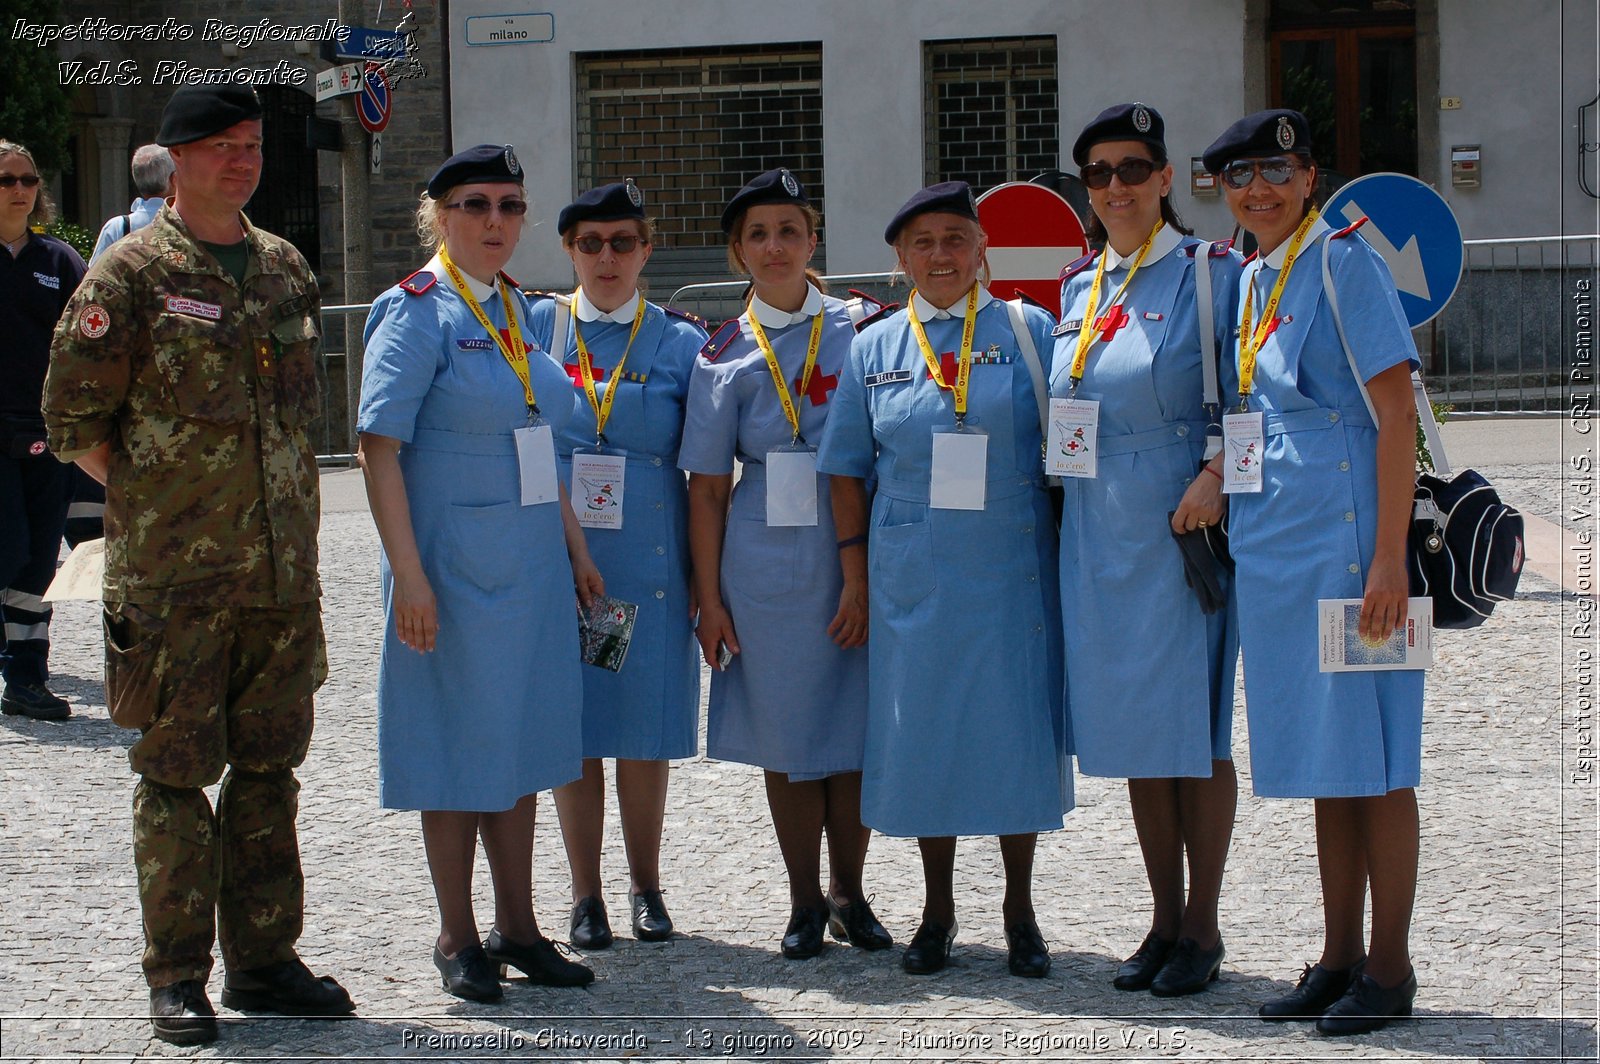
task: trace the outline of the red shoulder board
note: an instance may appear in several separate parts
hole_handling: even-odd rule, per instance
[[[501,280],[515,290],[520,288],[520,284],[503,271],[500,271],[498,275]]]
[[[1063,268],[1060,275],[1060,281],[1064,282],[1092,264],[1100,252],[1095,251],[1083,256]]]
[[[1227,256],[1233,249],[1234,240],[1231,238],[1224,242],[1214,242],[1209,256],[1218,258]]]
[[[901,307],[900,303],[895,302],[882,305],[879,309],[872,314],[865,317],[855,324],[855,331],[859,333],[871,324],[884,319],[899,311]]]
[[[1344,228],[1330,234],[1329,240],[1342,238],[1355,232],[1368,222],[1368,216],[1362,216],[1352,224]]]
[[[707,320],[697,315],[668,306],[662,306],[664,312],[670,315],[689,322],[703,329],[707,328],[708,324]]]
[[[847,294],[855,298],[871,304],[875,307],[880,309],[886,305],[883,301],[876,298],[868,294],[852,288],[847,290]]]
[[[412,295],[421,295],[434,285],[437,281],[437,277],[431,272],[424,270],[419,270],[398,283],[398,287]]]
[[[708,362],[714,362],[728,342],[739,332],[739,318],[734,318],[726,321],[714,332],[700,350],[699,355]]]
[[[1253,252],[1248,256],[1244,258],[1243,263],[1248,264],[1257,258],[1259,254],[1258,250],[1257,252]]]

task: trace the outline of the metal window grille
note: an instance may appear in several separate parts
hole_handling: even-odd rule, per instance
[[[305,149],[305,132],[308,118],[316,113],[314,97],[296,88],[283,86],[261,86],[257,88],[263,107],[263,166],[260,184],[246,211],[253,224],[289,241],[301,252],[315,272],[321,268],[317,165],[316,153]]]
[[[1055,37],[929,41],[924,48],[925,92],[925,168],[927,181],[965,180],[980,191],[1007,181],[1025,180],[1058,167],[1060,158],[1057,47]]]

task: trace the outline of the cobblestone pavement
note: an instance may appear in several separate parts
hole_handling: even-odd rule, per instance
[[[436,923],[415,814],[381,811],[376,800],[374,689],[379,625],[376,535],[346,473],[331,475],[322,538],[332,672],[318,699],[319,729],[303,774],[301,821],[309,903],[302,952],[314,970],[337,975],[359,1003],[359,1018],[336,1022],[224,1015],[220,1042],[181,1051],[149,1037],[129,833],[128,734],[111,725],[104,710],[97,605],[67,602],[56,609],[54,671],[76,714],[60,725],[6,717],[0,727],[0,837],[6,886],[0,923],[0,1058],[85,1060],[385,1058],[468,1059],[1069,1060],[1596,1059],[1596,789],[1578,770],[1581,745],[1592,747],[1591,678],[1573,667],[1594,642],[1570,637],[1578,599],[1530,573],[1519,597],[1477,632],[1443,633],[1426,700],[1421,877],[1413,935],[1420,990],[1415,1020],[1358,1040],[1322,1040],[1304,1025],[1266,1025],[1253,1017],[1258,1002],[1288,989],[1321,944],[1311,803],[1251,798],[1242,703],[1234,720],[1242,794],[1221,916],[1228,953],[1221,980],[1203,995],[1174,1001],[1112,990],[1109,977],[1147,929],[1147,892],[1122,784],[1079,777],[1079,805],[1064,830],[1041,837],[1035,878],[1039,921],[1056,959],[1048,979],[1018,980],[1005,973],[998,858],[993,840],[963,840],[958,860],[959,935],[949,970],[923,979],[901,973],[898,950],[870,954],[833,944],[812,962],[786,962],[775,950],[787,917],[785,882],[756,769],[694,758],[675,767],[667,819],[663,877],[680,935],[668,944],[640,944],[623,935],[612,950],[587,957],[600,978],[589,990],[545,990],[514,981],[500,1006],[470,1005],[443,994],[429,958]],[[921,873],[913,841],[874,838],[866,876],[878,915],[902,943],[916,927]],[[536,843],[536,906],[550,933],[563,935],[567,902],[564,858],[547,797]],[[1560,504],[1556,462],[1541,467],[1477,465],[1533,512]],[[606,849],[607,904],[626,930],[625,867],[613,809]],[[480,918],[490,919],[486,869],[479,868]]]

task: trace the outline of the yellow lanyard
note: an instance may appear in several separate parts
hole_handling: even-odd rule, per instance
[[[467,286],[465,279],[451,259],[445,246],[441,245],[438,252],[440,260],[456,289],[479,322],[487,331],[521,382],[530,416],[538,413],[535,395],[532,387],[526,350],[510,296],[504,283],[498,286],[508,322],[510,342],[497,330]]]
[[[1087,305],[1084,311],[1074,360],[1070,373],[1071,387],[1075,390],[1083,376],[1089,351],[1095,341],[1103,336],[1107,326],[1095,327],[1094,322],[1108,257],[1108,252],[1103,252],[1091,286]],[[1156,236],[1164,226],[1164,221],[1159,220],[1139,249],[1127,276],[1111,300],[1112,308],[1117,306],[1151,247]]]
[[[1307,215],[1294,233],[1286,253],[1283,267],[1270,293],[1259,323],[1252,331],[1252,312],[1255,287],[1253,274],[1248,284],[1240,328],[1239,366],[1241,410],[1246,409],[1253,386],[1254,371],[1258,354],[1271,331],[1273,320],[1287,280],[1299,254],[1301,243],[1319,215],[1314,208]]]
[[[799,416],[792,396],[775,353],[753,309],[748,315],[751,330],[764,356],[785,414],[792,428],[794,442],[801,441]],[[806,358],[800,381],[799,393],[803,394],[808,391],[818,355],[824,315],[820,311],[813,319]]]
[[[953,387],[945,380],[939,358],[930,345],[921,322],[917,318],[914,299],[917,293],[914,289],[907,305],[907,315],[914,335],[929,369],[930,375],[939,388],[953,390],[957,424],[963,423],[967,412],[967,397],[971,366],[979,286],[975,283],[967,298],[961,344],[959,351],[957,378]]]
[[[612,372],[612,382],[602,400],[597,395],[592,358],[581,333],[577,316],[573,314],[573,327],[577,345],[580,375],[588,400],[596,416],[596,434],[598,440],[604,441],[604,429],[609,419],[627,357],[645,319],[646,300],[640,295],[629,338],[622,356]],[[573,295],[574,306],[581,296],[581,285]]]

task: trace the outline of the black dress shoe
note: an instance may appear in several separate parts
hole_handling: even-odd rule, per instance
[[[825,945],[823,932],[825,919],[821,911],[804,906],[795,906],[780,945],[781,954],[788,959],[809,959],[819,954]]]
[[[501,964],[501,974],[505,975],[508,967],[514,967],[521,971],[531,983],[556,987],[581,987],[594,982],[594,973],[588,967],[562,956],[555,943],[541,936],[529,945],[519,944],[506,937],[496,929],[491,929],[484,943],[484,949],[489,961]]]
[[[908,945],[902,957],[902,968],[906,973],[923,975],[936,973],[946,966],[957,929],[955,922],[947,929],[936,922],[924,919]]]
[[[1381,1029],[1392,1019],[1410,1016],[1418,987],[1414,969],[1400,985],[1385,989],[1364,973],[1357,975],[1348,992],[1328,1009],[1317,1022],[1316,1029],[1320,1034],[1332,1036],[1362,1034]]]
[[[150,1017],[155,1037],[172,1044],[185,1046],[209,1043],[218,1038],[218,1026],[215,1012],[207,997],[203,982],[199,980],[184,980],[165,986],[152,989],[150,993]]]
[[[1112,982],[1114,988],[1125,991],[1137,991],[1149,989],[1153,980],[1173,951],[1177,943],[1173,940],[1163,940],[1152,931],[1145,938],[1138,949],[1121,964]]]
[[[71,716],[70,703],[49,691],[43,684],[27,682],[8,682],[0,699],[0,711],[7,715],[22,715],[36,720],[51,721],[67,719]]]
[[[1263,1004],[1257,1012],[1261,1019],[1271,1021],[1296,1020],[1315,1020],[1341,999],[1359,974],[1365,962],[1364,957],[1346,969],[1328,969],[1320,964],[1306,966],[1294,989],[1286,995]]]
[[[880,950],[890,947],[893,943],[892,937],[874,915],[867,898],[843,905],[837,904],[832,897],[826,897],[829,913],[828,928],[835,941],[846,941],[858,948],[871,951]]]
[[[1150,988],[1152,995],[1163,997],[1184,996],[1202,991],[1219,976],[1221,963],[1225,955],[1225,948],[1220,936],[1215,946],[1209,949],[1202,949],[1194,939],[1185,937],[1179,940],[1167,961],[1153,979]]]
[[[1008,948],[1008,969],[1013,976],[1042,979],[1051,969],[1051,958],[1042,936],[1035,922],[1031,920],[1015,924],[1006,929]]]
[[[602,900],[594,895],[581,900],[573,907],[570,918],[570,929],[569,940],[574,947],[585,950],[603,950],[613,945],[614,937],[608,921],[606,909]]]
[[[342,1017],[354,1012],[355,1006],[348,994],[332,977],[314,976],[299,958],[249,970],[229,970],[225,975],[221,1001],[225,1007],[242,1011],[264,1011],[299,1017]]]
[[[642,941],[657,942],[669,940],[673,934],[673,923],[664,903],[660,890],[650,890],[630,895],[633,933],[636,939]]]
[[[492,965],[481,945],[474,944],[461,949],[452,957],[446,957],[436,944],[433,953],[433,962],[441,973],[443,988],[452,995],[467,1000],[487,1003],[499,1001],[503,996],[503,989]]]

